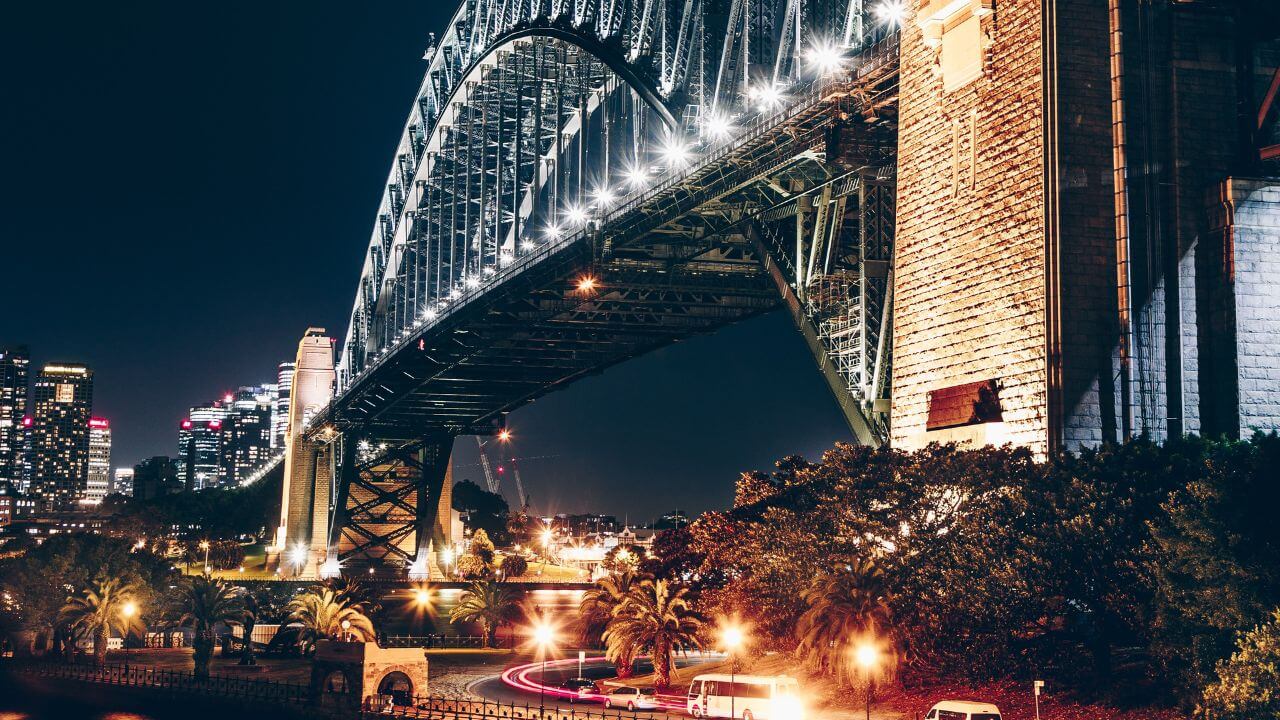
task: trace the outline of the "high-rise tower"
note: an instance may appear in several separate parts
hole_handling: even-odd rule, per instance
[[[51,363],[44,367],[35,383],[31,449],[32,464],[31,493],[47,508],[63,508],[73,506],[87,492],[90,421],[92,414],[93,373],[86,365],[73,363]]]
[[[23,420],[26,415],[29,380],[29,354],[25,347],[20,346],[9,348],[0,348],[0,483],[8,482],[19,488],[23,487],[25,478],[23,453],[26,431]]]
[[[111,484],[110,467],[112,434],[108,420],[101,418],[91,418],[89,422],[89,442],[86,490],[80,500],[81,504],[93,505],[100,504],[110,491]]]

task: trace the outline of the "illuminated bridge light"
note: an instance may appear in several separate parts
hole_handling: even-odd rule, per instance
[[[899,0],[885,0],[871,9],[876,18],[892,27],[900,27],[905,19],[906,11],[905,5]]]
[[[805,58],[811,68],[824,77],[837,73],[843,68],[845,60],[842,50],[828,41],[821,41],[809,48],[805,54]]]
[[[586,209],[579,205],[570,205],[566,210],[566,218],[571,225],[577,226],[581,226],[586,224],[588,217]]]
[[[691,152],[688,144],[681,139],[673,136],[667,142],[661,149],[661,155],[665,163],[669,166],[674,168],[686,165],[691,160]]]
[[[649,181],[649,171],[638,164],[627,170],[625,176],[628,183],[632,188],[639,189],[648,185]]]

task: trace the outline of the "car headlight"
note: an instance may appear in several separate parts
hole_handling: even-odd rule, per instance
[[[804,720],[804,708],[798,697],[791,696],[781,696],[773,699],[772,706],[771,720]]]

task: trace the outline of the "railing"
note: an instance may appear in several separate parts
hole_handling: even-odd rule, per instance
[[[67,663],[9,660],[0,665],[5,670],[41,677],[89,682],[114,686],[151,688],[234,699],[295,705],[313,703],[313,697],[309,686],[300,684],[213,674],[206,678],[198,678],[191,672],[160,669],[141,665]]]
[[[641,720],[688,720],[686,715],[671,715],[662,710],[654,711],[641,710],[631,711],[584,706],[589,701],[583,700],[580,704],[563,706],[559,704],[562,700],[548,697],[545,703],[504,703],[480,699],[446,698],[435,696],[415,697],[412,704],[393,704],[386,702],[390,696],[381,696],[384,702],[375,701],[360,710],[361,719],[391,716],[395,717],[426,718],[433,720]]]
[[[432,634],[423,636],[401,635],[394,635],[384,636],[379,639],[379,646],[386,648],[413,648],[418,647],[426,649],[481,649],[486,647],[485,636]],[[513,648],[515,644],[515,635],[498,636],[489,647],[496,649],[506,649]]]
[[[684,715],[670,715],[665,711],[625,710],[585,707],[581,704],[564,706],[565,699],[549,695],[541,702],[507,703],[475,698],[428,695],[397,699],[392,695],[373,695],[363,707],[354,693],[314,693],[309,685],[213,674],[205,679],[196,678],[193,673],[136,665],[68,663],[36,661],[5,660],[0,663],[0,670],[47,678],[95,683],[110,686],[151,689],[162,692],[192,694],[240,701],[312,708],[326,714],[365,719],[388,716],[450,720],[643,720],[686,720]],[[659,700],[669,708],[681,700],[683,696],[660,696]],[[599,695],[579,703],[601,702]]]

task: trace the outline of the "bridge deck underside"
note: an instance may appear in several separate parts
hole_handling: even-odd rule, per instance
[[[400,341],[339,396],[312,426],[391,440],[411,441],[430,434],[490,433],[501,415],[573,380],[689,336],[708,332],[778,306],[783,297],[747,227],[766,213],[820,183],[833,181],[841,170],[824,162],[832,130],[843,124],[860,122],[852,111],[858,105],[858,85],[827,84],[809,89],[810,96],[743,133],[738,140],[709,154],[692,167],[604,217],[599,225],[562,242],[515,275],[452,308],[447,315]],[[892,141],[872,122],[855,132],[860,146],[846,152],[855,162],[874,166],[892,156]],[[580,288],[584,278],[595,279],[595,288]]]
[[[441,431],[451,434],[487,431],[499,415],[584,375],[692,335],[703,333],[775,307],[780,300],[763,268],[744,243],[728,243],[692,257],[680,257],[686,246],[661,243],[610,261],[595,261],[586,239],[571,244],[512,283],[453,314],[404,346],[373,375],[349,393],[349,401],[329,418],[339,431],[358,425],[362,434],[390,440],[410,440]],[[578,288],[588,276],[597,282],[592,290]]]

